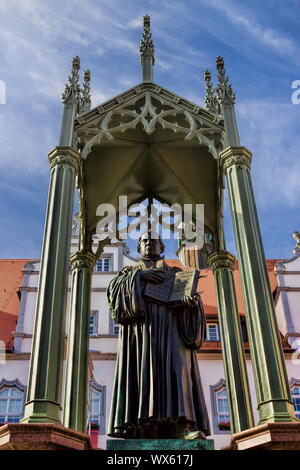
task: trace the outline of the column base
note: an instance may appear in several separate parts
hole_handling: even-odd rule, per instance
[[[32,423],[28,424],[16,423],[9,423],[0,427],[0,450],[92,450],[93,448],[88,435],[52,423],[46,424],[42,424]]]
[[[300,422],[287,422],[285,423],[267,423],[232,435],[231,445],[220,450],[300,450]]]
[[[178,439],[108,439],[107,442],[107,450],[121,451],[122,450],[145,450],[147,451],[158,450],[214,450],[214,441],[210,439],[192,440]]]
[[[59,403],[54,402],[44,399],[35,399],[25,403],[24,418],[20,421],[27,424],[32,423],[51,423],[61,425],[61,422],[59,416],[61,411],[61,407]]]

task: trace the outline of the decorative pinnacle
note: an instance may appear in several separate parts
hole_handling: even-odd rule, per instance
[[[84,73],[84,78],[83,87],[80,91],[81,93],[80,97],[79,110],[79,114],[81,114],[91,109],[91,103],[90,84],[91,74],[90,70],[86,70]]]
[[[226,72],[224,66],[224,59],[219,55],[216,59],[216,65],[218,73],[218,84],[216,90],[216,96],[219,104],[232,106],[235,101],[235,95],[230,84],[228,84],[228,77],[226,76]]]
[[[298,231],[294,231],[293,233],[293,237],[296,242],[296,245],[293,251],[294,255],[296,255],[300,254],[300,233]]]
[[[80,97],[79,75],[80,65],[80,58],[77,56],[73,58],[72,65],[71,76],[69,76],[69,84],[66,84],[65,89],[62,95],[62,99],[63,103],[67,103],[68,101],[72,101],[76,104],[77,103],[79,103]]]
[[[144,28],[141,41],[140,43],[140,47],[141,63],[143,71],[143,81],[152,81],[152,74],[153,76],[152,68],[155,62],[154,51],[154,47],[152,39],[152,35],[150,29],[150,17],[151,16],[147,15],[143,17],[143,22]]]
[[[211,78],[211,74],[210,70],[206,69],[204,72],[204,76],[206,88],[205,99],[205,106],[207,110],[215,114],[219,114],[219,108],[218,104],[212,85]]]
[[[150,29],[150,17],[151,16],[147,15],[143,17],[143,20],[144,28],[140,45],[141,63],[143,66],[143,58],[147,56],[152,58],[152,62],[153,65],[155,61],[154,54],[154,47],[152,39],[152,35]]]
[[[223,57],[219,56],[217,56],[216,59],[216,66],[218,71],[224,69],[224,61]]]

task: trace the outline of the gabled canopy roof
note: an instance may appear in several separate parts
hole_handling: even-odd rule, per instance
[[[196,117],[200,117],[206,126],[223,131],[224,127],[223,120],[216,117],[217,116],[200,106],[192,102],[153,82],[142,82],[111,99],[78,116],[75,120],[74,125],[75,132],[80,135],[84,135],[86,130],[93,126],[96,119],[98,121],[100,117],[117,108],[121,105],[134,99],[138,96],[141,96],[147,92],[151,92],[155,95],[168,102],[172,105],[176,105],[180,108],[187,111]]]
[[[98,205],[102,203],[112,203],[117,209],[119,195],[127,195],[129,205],[141,200],[150,195],[169,204],[205,204],[205,225],[213,232],[217,231],[221,200],[219,195],[221,183],[218,165],[218,153],[223,147],[223,122],[213,114],[196,105],[153,83],[142,83],[78,117],[75,122],[75,133],[82,147],[84,196],[86,211],[87,225],[89,232],[94,232],[99,218],[95,216]]]

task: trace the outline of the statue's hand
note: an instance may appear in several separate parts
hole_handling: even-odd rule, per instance
[[[144,270],[140,271],[140,277],[143,281],[152,283],[157,284],[158,284],[166,280],[167,274],[162,270],[156,269],[158,270]]]
[[[185,296],[184,299],[184,304],[187,306],[191,307],[195,307],[199,304],[200,296],[197,292],[194,296]]]

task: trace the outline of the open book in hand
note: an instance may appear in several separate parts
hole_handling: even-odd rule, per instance
[[[171,271],[170,272],[166,271],[166,280],[158,284],[148,282],[144,290],[144,297],[155,302],[173,307],[179,306],[183,305],[185,296],[189,296],[193,297],[196,293],[197,286],[200,275],[199,270],[195,269],[194,270],[182,271],[175,273]]]

